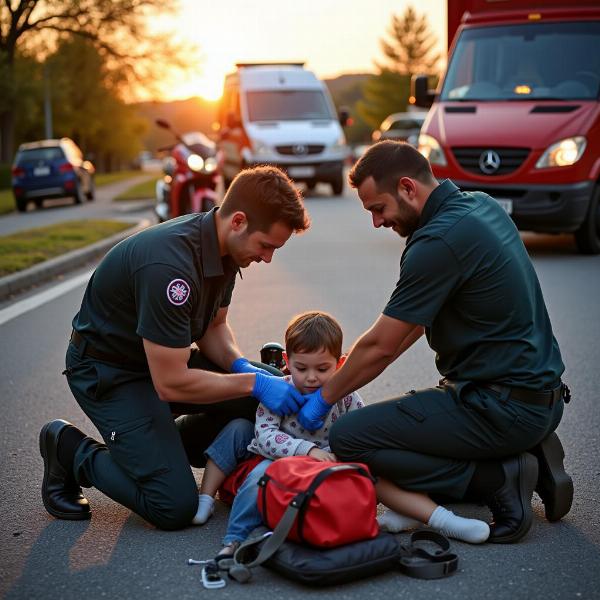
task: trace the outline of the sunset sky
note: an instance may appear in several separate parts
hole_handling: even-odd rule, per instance
[[[302,61],[320,77],[327,78],[344,73],[375,71],[373,60],[382,58],[379,41],[384,36],[394,14],[401,15],[409,4],[421,14],[426,13],[432,32],[437,36],[440,52],[446,49],[446,0],[263,0],[181,0],[181,13],[172,21],[162,20],[161,26],[174,28],[183,40],[189,40],[199,47],[199,53],[190,57],[190,63],[196,71],[183,78],[165,84],[164,99],[184,98],[196,95],[215,100],[220,95],[225,74],[232,71],[236,62],[271,61]]]

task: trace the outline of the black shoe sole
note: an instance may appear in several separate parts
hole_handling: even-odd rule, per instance
[[[48,513],[57,518],[65,520],[87,520],[91,518],[91,511],[72,513],[59,511],[52,507],[47,500],[46,495],[44,492],[47,484],[47,477],[49,472],[48,459],[48,455],[46,443],[46,435],[49,429],[56,421],[52,421],[43,426],[40,432],[39,441],[40,454],[44,462],[44,476],[42,486],[42,499],[44,506]]]
[[[563,462],[565,455],[563,447],[557,434],[553,432],[532,450],[538,460],[539,468],[539,475],[537,484],[535,489],[544,504],[546,519],[551,522],[558,521],[570,511],[574,494],[574,488],[572,478],[566,473]]]
[[[502,537],[494,537],[493,532],[489,535],[488,542],[495,543],[515,543],[524,537],[530,530],[533,520],[533,513],[531,503],[532,495],[538,479],[538,462],[533,454],[525,453],[519,456],[519,471],[520,475],[519,480],[519,496],[522,502],[523,519],[519,528],[512,533]]]

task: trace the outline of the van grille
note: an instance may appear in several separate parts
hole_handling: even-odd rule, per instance
[[[302,156],[309,155],[313,155],[321,153],[325,147],[324,145],[310,144],[296,144],[292,145],[284,145],[276,146],[277,152],[283,155]]]
[[[529,148],[496,148],[474,147],[453,147],[452,151],[460,166],[467,171],[480,175],[482,174],[492,176],[505,175],[511,173],[519,168],[527,158],[530,152]],[[482,157],[488,151],[495,153],[495,156],[499,158],[499,166],[494,170],[488,166],[486,171],[481,167]]]

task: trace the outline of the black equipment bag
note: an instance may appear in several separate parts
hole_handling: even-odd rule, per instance
[[[413,577],[427,579],[446,577],[456,572],[458,565],[458,556],[450,551],[450,544],[446,536],[430,530],[418,530],[413,532],[407,545],[401,544],[399,537],[390,533],[380,532],[377,537],[333,548],[314,548],[289,541],[263,528],[256,530],[251,538],[240,546],[227,566],[219,560],[220,567],[228,571],[229,577],[241,583],[249,581],[252,575],[250,569],[261,564],[287,578],[303,584],[320,587],[345,583],[392,570],[396,570]]]

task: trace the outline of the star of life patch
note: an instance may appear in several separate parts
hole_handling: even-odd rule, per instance
[[[167,287],[167,298],[174,306],[181,306],[186,302],[190,294],[190,285],[184,280],[179,278],[171,281]]]

